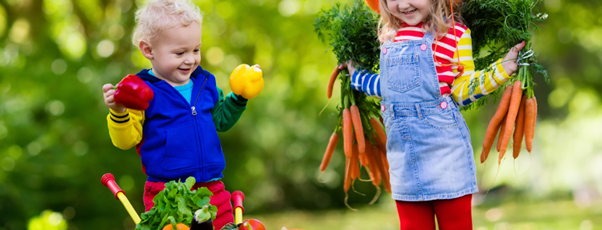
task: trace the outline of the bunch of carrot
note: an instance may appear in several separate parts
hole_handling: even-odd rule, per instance
[[[367,181],[360,177],[361,167],[365,169],[373,185],[378,189],[371,203],[375,202],[380,194],[382,183],[386,190],[390,192],[388,165],[386,157],[386,136],[381,119],[379,100],[368,96],[351,88],[350,79],[347,69],[337,65],[332,72],[328,86],[327,96],[330,100],[336,79],[340,79],[341,85],[341,103],[337,106],[338,114],[338,121],[325,152],[320,168],[323,172],[327,167],[341,135],[343,139],[345,158],[344,190],[346,195],[345,202],[347,204],[348,192],[356,180]],[[321,40],[329,45],[329,49],[334,53],[339,64],[351,61],[365,69],[378,72],[380,59],[380,52],[377,31],[379,16],[374,12],[361,0],[357,0],[351,5],[336,4],[330,9],[319,12],[314,24],[316,33]]]
[[[333,71],[330,78],[327,94],[328,98],[332,97],[332,92],[335,80],[340,76],[341,84],[341,97],[342,101],[338,108],[339,110],[339,121],[331,137],[327,147],[320,167],[320,171],[324,171],[327,167],[338,142],[339,138],[339,132],[341,132],[343,137],[344,151],[346,162],[344,181],[344,190],[346,195],[353,182],[360,178],[360,168],[364,167],[372,183],[377,189],[377,194],[373,202],[376,200],[380,193],[380,189],[381,183],[384,184],[385,190],[390,193],[389,173],[388,172],[389,165],[386,156],[386,144],[387,138],[380,117],[379,105],[372,99],[364,94],[356,91],[351,88],[350,77],[346,69],[341,69],[341,66],[337,66]]]
[[[498,165],[501,163],[511,138],[513,139],[513,156],[515,160],[520,154],[523,137],[525,141],[527,151],[531,153],[537,114],[537,102],[533,92],[533,88],[532,75],[526,64],[519,67],[516,79],[513,83],[508,85],[505,89],[497,109],[487,128],[483,144],[483,149],[480,158],[481,163],[485,163],[497,134],[499,130],[499,135],[496,148],[499,153],[498,160]]]

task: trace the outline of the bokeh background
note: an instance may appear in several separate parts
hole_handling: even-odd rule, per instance
[[[128,73],[134,73],[151,65],[131,43],[134,13],[143,0],[0,0],[0,230],[39,229],[76,230],[133,229],[134,224],[121,204],[99,180],[104,173],[112,172],[136,209],[143,211],[142,195],[145,179],[139,157],[133,149],[123,151],[112,146],[107,130],[106,119],[108,108],[103,104],[101,86],[106,83],[116,83]],[[383,194],[375,205],[367,205],[376,192],[369,182],[356,183],[355,188],[366,196],[351,191],[348,203],[359,211],[352,211],[344,205],[342,143],[337,149],[328,169],[321,175],[317,170],[336,120],[335,107],[340,99],[336,91],[330,104],[325,95],[329,74],[336,64],[335,57],[314,33],[313,23],[319,10],[331,8],[335,3],[352,4],[351,0],[194,0],[204,13],[201,65],[216,75],[218,86],[229,93],[228,76],[239,63],[260,64],[264,72],[265,88],[259,96],[249,102],[247,110],[234,128],[220,135],[227,162],[224,181],[230,191],[241,190],[246,194],[244,218],[259,218],[271,229],[292,228],[315,229],[399,229],[395,206],[388,194]],[[550,15],[534,38],[534,48],[542,65],[548,70],[551,80],[549,85],[537,76],[536,96],[539,102],[538,122],[532,155],[525,152],[515,161],[507,157],[499,168],[491,158],[485,165],[478,164],[478,176],[481,192],[474,197],[474,229],[602,229],[602,59],[602,2],[598,0],[544,0],[539,8]],[[491,104],[476,110],[463,112],[471,131],[475,153],[480,153],[484,131],[497,106]]]

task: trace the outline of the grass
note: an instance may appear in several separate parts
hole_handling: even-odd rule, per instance
[[[473,207],[473,221],[475,230],[548,230],[589,230],[602,229],[602,202],[593,203],[583,207],[578,206],[571,200],[553,201],[505,202],[498,205],[481,205]],[[269,230],[280,230],[284,227],[289,229],[322,230],[395,230],[399,229],[397,214],[393,200],[388,199],[379,204],[372,206],[355,207],[359,211],[353,211],[346,209],[323,211],[290,211],[282,213],[251,215],[245,215],[244,218],[256,218],[263,222]]]

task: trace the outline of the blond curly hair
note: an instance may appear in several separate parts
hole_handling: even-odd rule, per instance
[[[135,46],[139,45],[140,41],[150,42],[158,36],[162,30],[174,27],[178,25],[187,26],[196,21],[200,27],[202,23],[202,14],[198,6],[194,5],[190,0],[149,0],[147,4],[141,8],[136,13],[136,26],[132,37],[132,41]]]
[[[439,38],[445,35],[452,25],[452,16],[451,9],[453,6],[454,20],[457,22],[463,23],[463,19],[461,18],[459,1],[453,0],[451,4],[449,0],[430,0],[431,4],[429,8],[430,12],[423,23],[423,28],[432,34],[438,33],[436,37]],[[387,0],[379,0],[379,8],[381,16],[378,28],[378,38],[381,44],[388,40],[390,40],[394,38],[398,29],[400,28],[402,21],[398,18],[394,16],[388,8],[387,4]]]

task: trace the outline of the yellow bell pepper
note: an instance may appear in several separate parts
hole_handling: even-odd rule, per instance
[[[246,64],[241,64],[231,73],[229,82],[231,89],[234,94],[239,95],[247,99],[251,99],[258,95],[262,90],[264,85],[264,81],[262,77],[262,71],[258,65],[250,66]]]

